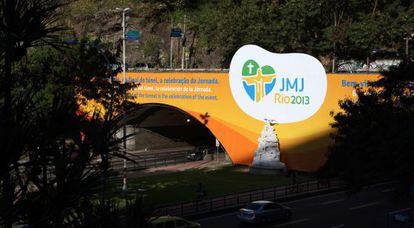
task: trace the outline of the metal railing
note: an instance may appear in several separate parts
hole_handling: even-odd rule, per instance
[[[191,160],[187,160],[185,154],[177,154],[175,155],[171,154],[173,155],[163,157],[143,158],[136,159],[132,158],[130,158],[134,160],[132,161],[127,161],[127,164],[128,170],[136,170],[154,167],[164,166],[177,164],[182,163],[188,162]],[[120,159],[115,159],[111,161],[111,165],[112,169],[117,170],[121,170],[123,167],[123,161]]]
[[[127,171],[132,171],[130,172],[142,170],[149,168],[168,166],[187,163],[194,162],[194,160],[190,160],[186,158],[186,152],[183,154],[179,154],[177,151],[177,154],[171,154],[168,156],[163,156],[151,158],[135,158],[130,156],[129,158],[134,160],[127,160]],[[114,160],[111,160],[111,169],[116,172],[110,177],[110,180],[117,180],[122,177],[123,163],[122,159],[118,159]],[[217,161],[222,162],[227,161],[224,153],[220,153]],[[211,160],[216,160],[215,156],[210,158],[208,154],[204,160],[204,161]]]
[[[228,209],[240,208],[253,201],[261,200],[284,201],[296,197],[305,196],[314,193],[319,193],[323,191],[338,190],[344,187],[343,183],[338,180],[332,180],[324,184],[317,181],[312,181],[296,184],[291,184],[283,186],[277,186],[269,188],[254,190],[232,194],[192,201],[175,204],[165,205],[156,209],[154,214],[158,216],[167,215],[171,215],[184,217],[191,216],[201,215]]]

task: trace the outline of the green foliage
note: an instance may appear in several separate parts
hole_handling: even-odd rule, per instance
[[[14,205],[5,207],[3,211],[8,211],[8,219],[15,221],[21,220],[30,224],[41,227],[76,226],[83,223],[85,217],[91,216],[90,206],[84,206],[94,204],[95,195],[105,191],[106,181],[109,174],[108,169],[108,159],[112,156],[117,156],[119,150],[118,146],[121,141],[114,137],[117,127],[116,113],[120,113],[123,97],[122,86],[117,82],[110,80],[114,73],[106,61],[112,58],[100,52],[99,43],[83,41],[79,44],[72,47],[58,50],[48,47],[31,49],[25,61],[19,62],[14,74],[16,81],[12,89],[14,98],[12,103],[10,124],[14,127],[7,132],[12,136],[9,142],[13,149],[12,154],[17,162],[8,163],[9,171],[15,178],[10,183],[13,189],[18,189]],[[93,99],[102,104],[106,111],[106,115],[102,117],[99,109],[94,113],[80,113],[80,96],[85,99]],[[93,163],[97,158],[101,158],[101,163]],[[2,212],[0,222],[5,220]],[[3,199],[7,199],[7,195],[3,194]],[[106,201],[102,198],[101,203]]]
[[[45,44],[56,45],[56,32],[62,30],[58,23],[58,9],[64,5],[64,1],[38,0],[17,0],[13,1],[0,1],[0,48],[1,77],[0,82],[0,147],[2,152],[0,155],[0,181],[1,185],[0,206],[0,224],[4,224],[6,228],[12,227],[12,222],[17,216],[16,211],[12,209],[17,198],[21,196],[15,191],[16,185],[12,172],[19,172],[18,162],[22,155],[22,151],[26,145],[30,142],[30,133],[33,127],[30,123],[31,119],[28,113],[32,113],[35,109],[31,103],[31,99],[34,94],[30,91],[18,91],[22,96],[15,96],[14,86],[16,79],[14,69],[16,63],[22,60],[29,48]],[[25,186],[20,182],[20,191],[27,191],[27,185]]]
[[[102,10],[114,10],[118,7],[125,7],[132,4],[137,2],[134,0],[76,0],[78,1],[74,1],[69,5],[68,10],[69,10],[71,14],[76,15],[94,15],[93,14]]]
[[[195,33],[197,41],[192,52],[194,54],[218,52],[223,67],[228,67],[229,62],[235,51],[242,45],[254,43],[272,51],[283,52],[303,52],[318,56],[328,56],[335,52],[336,57],[364,60],[371,55],[372,51],[378,49],[398,50],[403,53],[402,43],[404,37],[413,32],[413,19],[409,15],[413,14],[414,3],[410,1],[377,0],[371,1],[319,0],[267,1],[251,0],[222,0],[224,1],[211,0],[207,1],[196,1],[189,5],[184,1],[144,1],[144,14],[147,21],[157,24],[164,22],[170,23],[170,16],[176,21],[183,21],[184,14],[188,19],[189,30]]]
[[[71,23],[78,23],[86,27],[89,34],[96,34],[92,31],[96,27],[105,27],[108,33],[120,31],[119,25],[111,15],[113,9],[120,6],[128,6],[134,9],[131,13],[131,25],[137,23],[146,32],[142,37],[158,37],[161,41],[160,55],[166,56],[168,52],[168,38],[167,33],[171,26],[183,27],[185,16],[186,20],[188,50],[190,51],[190,66],[213,67],[228,67],[231,58],[236,50],[243,45],[254,43],[274,52],[304,52],[325,59],[331,59],[333,55],[341,59],[348,59],[365,60],[372,55],[373,51],[380,49],[404,53],[404,37],[414,32],[414,20],[412,16],[414,12],[414,2],[404,0],[374,0],[370,1],[346,0],[297,0],[285,1],[263,0],[209,0],[205,1],[195,0],[153,0],[135,1],[131,0],[119,1],[77,1],[71,4],[68,11],[72,18],[79,18]],[[99,25],[93,26],[83,22],[100,18],[104,21],[98,21]],[[107,36],[112,38],[114,34],[106,34]],[[146,41],[142,39],[144,46]],[[75,27],[80,25],[71,25]]]
[[[155,36],[150,36],[146,41],[143,46],[143,53],[148,65],[149,65],[152,67],[159,65],[160,61],[160,47],[161,43],[159,38]]]
[[[410,185],[414,184],[414,156],[412,134],[414,126],[414,89],[413,85],[414,75],[414,62],[404,62],[398,67],[383,73],[383,77],[377,82],[372,82],[368,90],[357,88],[358,100],[345,100],[339,104],[344,111],[334,116],[335,122],[332,126],[337,130],[333,137],[335,143],[330,149],[328,156],[328,161],[322,171],[322,175],[330,177],[337,176],[344,178],[353,190],[357,190],[370,183],[377,180],[389,179],[398,181],[401,193],[408,193]]]
[[[114,61],[114,57],[102,49],[99,41],[90,41],[82,39],[75,45],[58,49],[47,47],[31,48],[23,61],[16,62],[13,74],[12,99],[8,124],[13,127],[6,131],[2,128],[2,134],[8,134],[11,158],[3,161],[5,165],[1,167],[3,173],[8,172],[14,179],[8,180],[2,177],[2,184],[7,183],[14,193],[13,198],[5,192],[0,193],[0,202],[13,199],[13,204],[0,203],[0,224],[21,221],[40,227],[80,226],[92,219],[96,222],[103,222],[110,218],[91,209],[96,206],[96,195],[101,195],[100,202],[101,207],[105,202],[106,181],[110,173],[108,160],[113,156],[121,156],[118,146],[125,138],[117,139],[115,135],[118,128],[118,114],[122,112],[124,88],[131,85],[124,86],[112,78],[119,72],[114,72],[109,64]],[[80,105],[88,99],[93,99],[105,108],[105,115],[100,114],[103,110],[98,108],[92,113],[81,113]],[[4,110],[4,103],[0,101],[0,110]],[[5,112],[0,112],[2,118]],[[99,158],[102,162],[95,162]]]

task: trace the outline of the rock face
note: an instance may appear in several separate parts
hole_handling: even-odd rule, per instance
[[[258,140],[259,144],[257,149],[255,152],[253,162],[250,168],[250,172],[260,174],[280,174],[286,170],[286,165],[280,161],[279,141],[272,125],[269,120],[265,125]]]

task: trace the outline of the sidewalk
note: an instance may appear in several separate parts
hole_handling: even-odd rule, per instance
[[[179,172],[191,169],[216,169],[222,167],[231,165],[231,162],[229,161],[222,160],[218,161],[214,160],[203,160],[201,161],[188,162],[184,163],[176,164],[167,166],[155,167],[137,171],[131,171],[127,173],[127,177],[129,178],[133,178],[149,176]]]

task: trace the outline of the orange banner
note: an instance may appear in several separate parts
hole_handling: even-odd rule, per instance
[[[224,147],[234,164],[251,164],[254,152],[258,145],[258,139],[265,123],[253,118],[241,110],[237,104],[230,89],[228,73],[159,72],[140,72],[138,73],[127,73],[127,80],[141,84],[137,87],[131,90],[129,94],[135,102],[142,104],[151,103],[158,103],[173,106],[191,115],[202,122],[201,115],[208,113],[208,122],[205,126],[211,131]],[[354,85],[366,86],[368,81],[377,80],[380,76],[376,74],[327,74],[327,90],[325,100],[317,112],[310,117],[302,121],[292,123],[276,124],[275,129],[280,141],[281,159],[290,169],[304,171],[316,171],[326,160],[325,154],[328,147],[332,142],[328,136],[332,131],[330,124],[333,120],[331,113],[340,112],[338,102],[346,98],[356,97]]]

